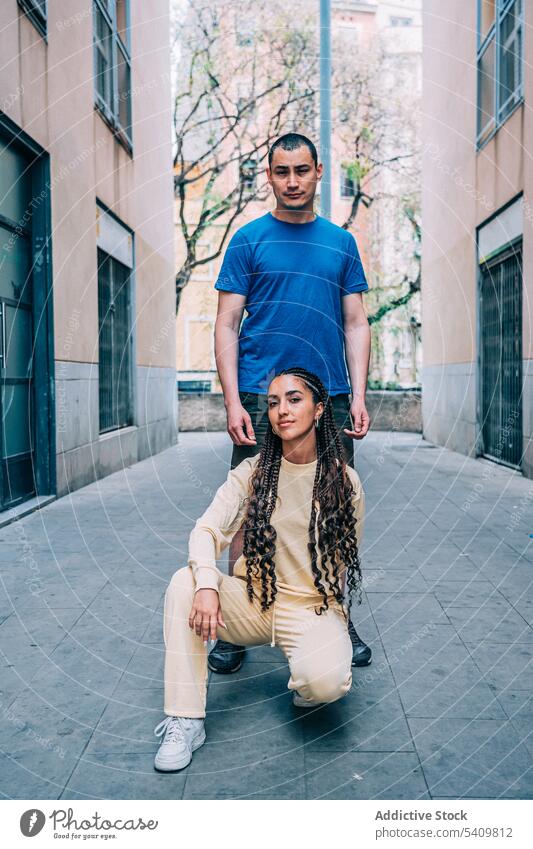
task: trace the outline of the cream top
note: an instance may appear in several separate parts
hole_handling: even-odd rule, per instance
[[[276,531],[275,571],[278,590],[299,595],[319,596],[313,581],[310,555],[308,548],[312,493],[317,461],[305,464],[295,464],[282,457],[279,478],[277,503],[272,515],[271,522]],[[212,502],[196,523],[189,540],[189,565],[192,569],[197,589],[206,588],[218,589],[222,574],[215,563],[241,526],[244,519],[245,503],[249,493],[249,481],[259,458],[259,454],[245,460],[229,473],[226,482],[218,489]],[[357,537],[359,547],[361,543],[364,511],[364,493],[359,476],[353,468],[347,467],[354,489],[354,503],[357,519]],[[234,575],[243,578],[246,574],[245,557],[241,556],[235,563]]]

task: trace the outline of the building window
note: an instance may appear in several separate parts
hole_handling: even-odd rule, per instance
[[[340,179],[340,194],[341,198],[353,198],[355,190],[355,186],[353,180],[349,175],[348,169],[344,166],[341,166]]]
[[[179,392],[192,393],[211,393],[212,383],[210,380],[201,380],[187,379],[185,380],[178,380],[177,383]]]
[[[96,231],[98,278],[99,362],[99,409],[100,431],[105,432],[133,424],[133,406],[132,375],[134,359],[133,346],[132,294],[134,259],[133,232],[98,202],[96,208]]]
[[[242,47],[248,47],[253,45],[257,23],[254,13],[244,13],[237,16],[235,20],[235,34],[237,46]]]
[[[248,158],[242,162],[240,167],[241,179],[245,195],[246,194],[251,194],[256,190],[257,184],[257,161],[253,158]]]
[[[522,49],[523,17],[522,0],[478,0],[477,101],[478,116],[477,125],[477,141],[479,147],[499,128],[523,97],[522,77],[523,47]]]
[[[247,107],[246,111],[250,114],[250,108],[253,104],[253,98],[250,83],[239,81],[236,85],[236,104],[239,112],[243,110]]]
[[[121,141],[130,149],[132,141],[131,120],[131,67],[130,44],[130,0],[93,0],[94,18],[95,102],[102,115]]]
[[[346,49],[350,48],[355,49],[358,45],[358,35],[359,31],[357,25],[351,25],[343,23],[338,26],[336,31],[340,47]]]
[[[98,248],[98,304],[99,326],[99,420],[101,433],[132,425],[131,370],[131,312],[130,289],[130,269],[102,250]]]
[[[46,36],[47,32],[47,0],[18,0],[18,4],[43,36]]]
[[[413,25],[413,17],[397,16],[390,16],[390,25],[393,27],[405,27]]]
[[[504,8],[500,24],[500,42],[498,54],[498,63],[499,67],[498,76],[499,87],[498,98],[498,114],[499,120],[503,121],[514,107],[521,97],[521,65],[522,51],[521,0],[515,0]]]

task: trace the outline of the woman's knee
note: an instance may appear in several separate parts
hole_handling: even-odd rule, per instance
[[[343,697],[351,688],[352,679],[351,666],[346,668],[344,664],[320,669],[312,669],[306,664],[301,663],[290,671],[296,688],[301,695],[313,701],[325,703],[333,702]]]
[[[182,598],[185,596],[191,596],[194,594],[195,588],[194,578],[191,569],[187,566],[179,569],[174,573],[166,590],[167,597],[175,595],[178,598]]]

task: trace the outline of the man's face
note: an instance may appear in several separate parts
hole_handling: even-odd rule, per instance
[[[315,166],[311,153],[305,144],[293,150],[288,151],[278,147],[274,152],[271,167],[267,171],[267,176],[279,206],[289,210],[311,209],[318,183],[322,175],[322,164]]]

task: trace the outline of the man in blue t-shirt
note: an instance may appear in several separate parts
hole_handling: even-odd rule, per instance
[[[276,209],[241,227],[229,242],[215,287],[219,292],[215,337],[215,353],[227,414],[227,428],[233,442],[232,468],[261,449],[268,421],[267,388],[273,376],[289,366],[301,366],[318,375],[329,392],[348,463],[353,466],[353,440],[365,437],[370,423],[365,404],[370,348],[370,332],[361,293],[369,289],[353,234],[314,213],[314,196],[323,171],[314,144],[304,135],[289,133],[277,139],[270,149],[267,176],[276,200]],[[245,648],[219,640],[209,656],[209,667],[216,672],[235,672],[242,664]],[[371,662],[371,649],[360,639],[350,621],[354,666],[365,666]],[[237,533],[230,548],[230,575],[236,558],[242,553],[242,532]]]

